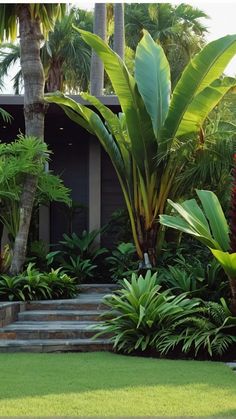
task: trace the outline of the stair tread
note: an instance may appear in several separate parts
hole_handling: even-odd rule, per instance
[[[99,322],[93,321],[37,321],[39,322],[31,321],[18,321],[4,327],[0,329],[0,332],[20,330],[77,330],[86,329],[92,325],[99,325]]]
[[[97,287],[106,288],[117,288],[117,284],[111,283],[95,283],[91,284],[79,284],[79,287],[82,288],[99,288]]]
[[[68,310],[28,310],[20,312],[20,315],[30,315],[28,316],[35,315],[57,315],[61,316],[66,315],[90,315],[98,315],[103,313],[107,310],[101,310],[97,309],[91,310],[75,310],[72,309]]]
[[[82,344],[80,345],[105,344],[110,344],[110,340],[108,339],[98,339],[94,340],[90,338],[84,338],[86,339],[78,338],[76,339],[35,339],[19,340],[21,339],[13,340],[0,340],[0,347],[6,347],[10,345],[13,346],[21,346],[42,345],[50,345],[50,346],[63,344],[64,345],[77,345]]]
[[[89,293],[87,294],[79,294],[79,296],[75,298],[71,299],[66,299],[46,300],[40,300],[28,301],[28,304],[37,304],[46,305],[50,303],[51,304],[66,304],[70,303],[72,304],[84,302],[95,302],[100,301],[108,294]]]

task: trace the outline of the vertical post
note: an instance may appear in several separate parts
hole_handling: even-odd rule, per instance
[[[124,58],[125,44],[125,38],[124,17],[124,3],[114,3],[114,50],[123,60]]]
[[[45,205],[40,205],[39,208],[39,240],[42,240],[45,244],[48,250],[49,250],[50,238],[50,207]],[[49,165],[47,162],[45,165],[45,172],[49,172]]]
[[[39,208],[39,240],[42,240],[45,244],[47,249],[49,250],[50,236],[50,209],[49,207],[44,205],[40,205]]]
[[[102,62],[93,50],[92,53],[91,61],[90,80],[90,91],[92,95],[99,96],[103,96],[104,78],[104,66]],[[106,3],[95,3],[94,13],[94,17],[93,32],[104,40],[106,39]]]
[[[89,148],[89,231],[96,229],[101,229],[101,148],[98,140],[94,137],[90,137]],[[97,242],[100,243],[100,238],[99,236]]]

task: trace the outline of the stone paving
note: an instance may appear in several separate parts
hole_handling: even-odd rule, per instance
[[[40,352],[73,351],[92,351],[111,350],[111,345],[109,341],[109,337],[101,338],[94,340],[91,338],[100,330],[99,323],[99,317],[104,311],[104,307],[102,303],[103,298],[107,293],[111,293],[116,287],[112,284],[94,284],[80,286],[80,293],[77,298],[66,300],[33,301],[26,303],[23,309],[19,310],[17,317],[9,324],[2,325],[0,329],[0,352]]]

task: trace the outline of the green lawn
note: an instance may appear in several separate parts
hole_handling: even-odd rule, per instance
[[[223,364],[212,362],[161,360],[122,356],[108,353],[92,353],[78,354],[71,354],[0,354],[0,416],[14,416],[18,415],[35,416],[114,416],[155,416],[184,416],[236,416],[236,374]]]

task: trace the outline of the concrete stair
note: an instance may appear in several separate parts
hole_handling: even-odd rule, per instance
[[[93,340],[92,338],[101,328],[99,324],[99,316],[104,313],[104,306],[102,302],[105,295],[114,291],[116,287],[112,284],[91,284],[80,286],[80,293],[77,298],[66,300],[58,300],[38,301],[28,302],[25,306],[25,310],[18,313],[18,320],[1,328],[0,329],[0,352],[57,352],[78,351],[82,352],[89,351],[98,351],[111,350],[112,346],[109,341],[109,336],[107,336]]]

